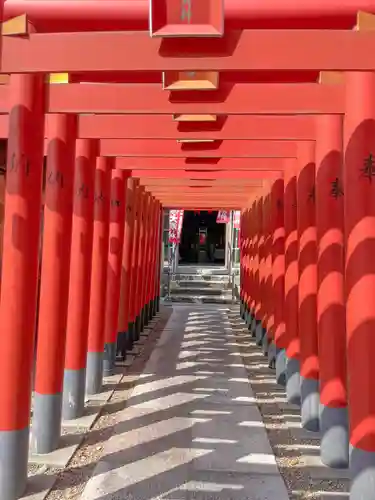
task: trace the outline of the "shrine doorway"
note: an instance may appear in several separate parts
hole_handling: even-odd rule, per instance
[[[192,265],[221,266],[225,265],[226,243],[226,224],[217,222],[218,211],[185,211],[179,248],[179,265]]]

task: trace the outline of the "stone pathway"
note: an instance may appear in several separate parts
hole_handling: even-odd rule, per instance
[[[281,477],[257,406],[228,316],[229,310],[224,306],[175,306],[171,316],[124,410],[119,412],[114,432],[105,445],[103,454],[84,490],[81,500],[155,500],[159,499],[178,500],[192,499],[201,500],[288,500],[287,489]]]

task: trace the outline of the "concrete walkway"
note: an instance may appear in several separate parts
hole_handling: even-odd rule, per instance
[[[247,376],[228,318],[229,310],[223,306],[176,306],[147,365],[124,410],[120,412],[114,434],[106,444],[103,455],[83,493],[82,500],[154,500],[158,499],[179,500],[288,500],[288,493],[281,477],[257,406]]]

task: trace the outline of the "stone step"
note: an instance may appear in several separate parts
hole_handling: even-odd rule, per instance
[[[175,295],[200,295],[219,296],[226,292],[226,291],[223,287],[219,288],[197,287],[185,287],[171,286],[171,293]]]
[[[171,294],[170,299],[171,302],[203,304],[203,303],[220,304],[232,304],[232,296],[227,294],[218,296],[202,295],[177,295]]]
[[[218,289],[222,290],[228,288],[230,284],[226,281],[212,280],[180,280],[172,283],[173,288],[186,289],[184,288],[206,289]]]
[[[177,273],[173,275],[175,280],[178,281],[200,281],[209,282],[213,281],[220,282],[224,282],[228,281],[228,274],[193,274],[189,274]]]

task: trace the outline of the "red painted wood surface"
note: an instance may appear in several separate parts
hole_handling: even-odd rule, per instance
[[[25,73],[38,71],[48,73],[75,72],[90,71],[88,72],[123,71],[125,67],[129,71],[195,71],[211,69],[218,71],[257,71],[272,68],[276,70],[336,71],[362,71],[375,69],[375,63],[372,56],[375,50],[375,33],[370,31],[328,30],[322,29],[312,30],[253,29],[255,30],[233,31],[227,36],[218,39],[206,38],[202,54],[202,39],[190,37],[188,45],[184,39],[168,40],[149,37],[147,32],[94,32],[31,34],[26,38],[8,36],[3,38],[2,68],[3,73],[21,72]],[[254,47],[262,47],[262,50],[254,50]]]
[[[147,30],[149,19],[149,0],[129,0],[122,2],[115,0],[106,0],[105,3],[99,0],[76,0],[72,1],[62,0],[45,1],[41,2],[37,0],[7,0],[4,9],[6,19],[22,14],[26,12],[35,26],[37,32],[54,31],[88,31],[113,30],[117,31],[128,30]],[[276,0],[225,0],[225,20],[227,28],[234,29],[243,28],[289,28],[310,29],[315,28],[350,29],[355,25],[356,15],[359,10],[375,13],[375,7],[367,0],[307,0],[303,2],[280,2]]]

